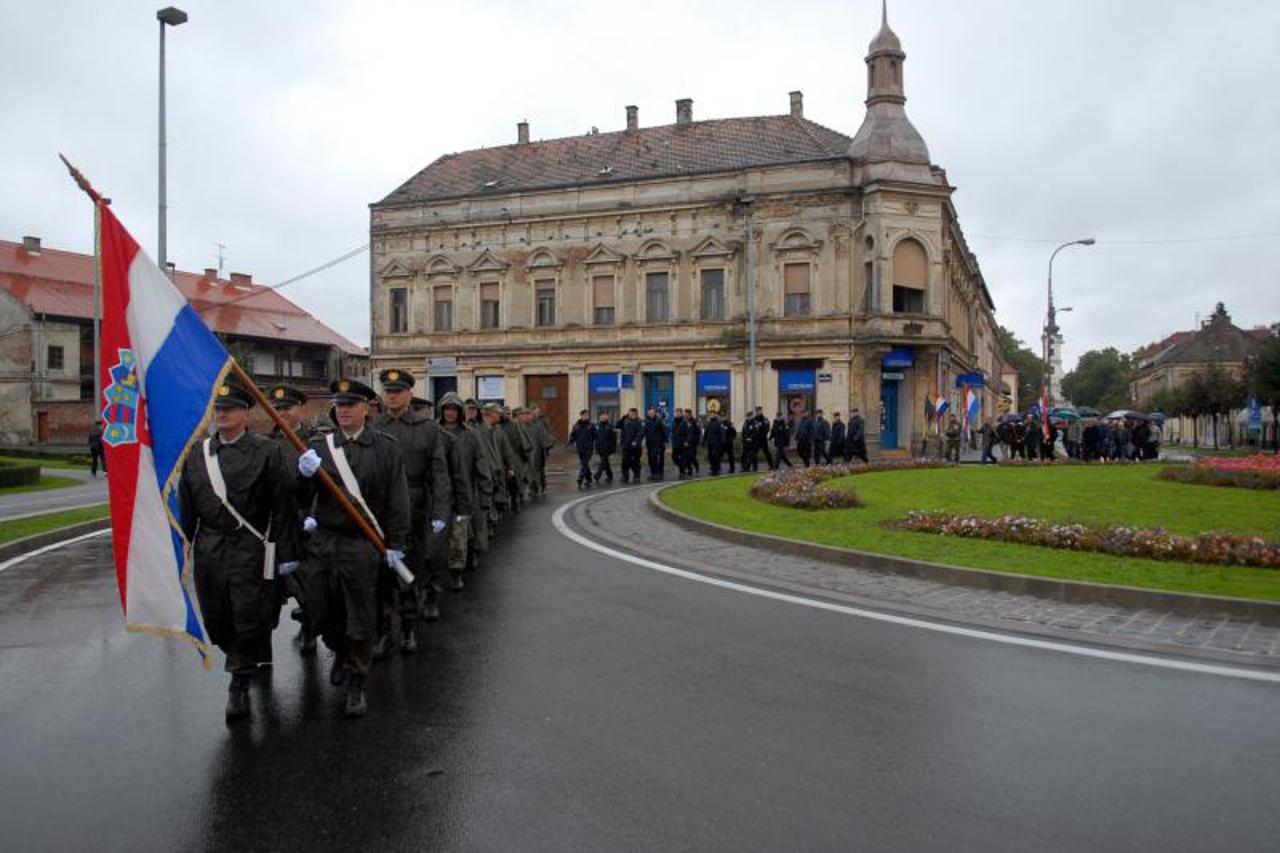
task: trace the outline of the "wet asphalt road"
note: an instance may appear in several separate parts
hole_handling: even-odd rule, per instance
[[[5,850],[948,850],[1267,850],[1280,832],[1280,688],[1221,677],[1173,672],[941,635],[742,595],[655,573],[573,545],[551,528],[551,511],[575,495],[564,489],[524,514],[430,634],[421,653],[380,666],[370,680],[370,716],[355,723],[341,719],[339,697],[327,684],[327,654],[306,662],[296,655],[287,618],[276,636],[276,667],[270,686],[254,690],[252,722],[228,728],[222,718],[226,676],[206,672],[173,644],[123,633],[104,536],[0,573],[0,842]]]

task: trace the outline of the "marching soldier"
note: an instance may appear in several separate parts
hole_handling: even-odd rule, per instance
[[[387,571],[380,574],[378,635],[373,652],[374,660],[383,660],[391,651],[391,615],[397,611],[401,619],[401,651],[409,655],[417,650],[416,620],[420,617],[432,622],[439,618],[437,579],[433,571],[433,538],[443,534],[451,500],[451,486],[443,437],[427,411],[415,411],[412,407],[412,390],[416,380],[407,370],[385,369],[379,373],[385,411],[372,423],[378,430],[396,439],[404,465],[410,505],[410,522],[406,551],[406,564],[414,577],[414,590],[400,590],[393,575]]]
[[[469,559],[473,541],[473,519],[478,514],[488,512],[488,503],[485,495],[492,481],[492,474],[476,433],[465,424],[464,405],[459,395],[449,391],[441,399],[438,406],[442,431],[452,439],[447,449],[452,484],[453,504],[450,516],[448,543],[448,567],[451,577],[451,590],[461,591],[463,587],[463,572],[470,561],[474,566],[474,558]]]
[[[641,464],[642,446],[644,438],[644,422],[640,419],[636,408],[632,407],[620,422],[622,470],[622,483],[629,483],[633,475],[635,483],[640,483],[641,475]]]
[[[657,409],[650,407],[644,423],[643,432],[643,440],[647,452],[649,472],[649,481],[664,479],[665,451],[667,440],[667,429],[659,415]]]
[[[225,669],[232,675],[226,708],[227,719],[243,718],[249,711],[248,688],[259,666],[271,665],[271,633],[278,624],[280,601],[275,576],[277,558],[281,575],[297,569],[300,548],[293,490],[294,482],[278,444],[246,429],[252,398],[242,384],[232,381],[218,385],[214,403],[217,432],[187,455],[180,479],[179,500],[183,531],[192,548],[195,588],[210,640],[226,654]]]
[[[388,566],[404,560],[410,531],[410,502],[403,458],[397,440],[365,424],[370,403],[376,396],[371,388],[355,380],[342,379],[332,382],[337,428],[333,434],[312,437],[308,451],[299,457],[298,471],[311,482],[317,527],[309,542],[303,571],[307,615],[315,622],[326,645],[336,653],[329,679],[334,686],[347,685],[344,712],[347,717],[359,717],[368,712],[364,686],[372,661],[372,651],[377,625],[379,575],[389,572]],[[313,477],[321,466],[340,485],[372,527],[381,534],[386,550],[385,560],[332,494],[318,486]]]
[[[544,451],[539,472],[539,483],[540,493],[545,494],[546,490],[546,466],[547,456],[557,443],[550,420],[543,410],[536,403],[530,407],[532,414],[532,421],[538,429],[538,434],[542,443]]]
[[[509,483],[512,507],[515,512],[520,511],[527,496],[528,474],[528,460],[532,450],[532,443],[519,420],[520,416],[526,411],[523,407],[517,407],[508,417],[504,411],[502,428],[512,448],[515,461],[514,475]]]
[[[317,432],[302,421],[302,407],[307,401],[307,395],[298,388],[285,384],[278,384],[269,389],[267,395],[273,408],[293,433],[305,443]],[[300,453],[279,426],[274,426],[269,436],[280,445],[287,470],[293,478],[299,529],[304,531],[310,508],[300,503],[308,490],[297,473],[297,460]],[[308,622],[302,606],[304,599],[300,575],[294,572],[283,579],[285,591],[296,602],[291,617],[301,625],[298,636],[301,653],[305,656],[314,655],[316,648],[316,637],[313,629]]]
[[[478,568],[480,561],[488,552],[491,540],[495,534],[505,500],[505,469],[493,435],[492,429],[481,415],[479,403],[473,399],[468,399],[465,404],[466,424],[475,431],[480,451],[489,470],[489,479],[483,501],[484,509],[473,515],[472,528],[474,535],[474,548],[470,551],[471,561],[468,568]]]

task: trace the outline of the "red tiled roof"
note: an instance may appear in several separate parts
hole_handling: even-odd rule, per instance
[[[213,331],[248,337],[334,346],[349,354],[362,354],[365,350],[336,332],[271,288],[257,284],[242,287],[193,273],[176,271],[174,283]],[[18,243],[0,240],[0,287],[38,314],[89,319],[93,317],[93,258],[89,255],[46,248],[37,253],[29,253]]]
[[[761,166],[845,158],[851,138],[806,119],[784,115],[722,119],[660,126],[472,150],[440,157],[374,206],[561,187],[625,182],[645,179],[736,171]]]

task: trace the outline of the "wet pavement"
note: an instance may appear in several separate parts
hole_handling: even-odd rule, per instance
[[[65,510],[101,504],[108,500],[106,475],[92,477],[87,469],[73,469],[45,468],[42,472],[48,476],[77,480],[77,485],[58,488],[0,495],[0,521],[11,520]]]
[[[1280,688],[1226,677],[1164,670],[949,636],[743,595],[667,576],[593,552],[563,538],[550,524],[553,509],[576,495],[562,487],[522,516],[428,635],[420,654],[379,666],[370,680],[370,715],[354,723],[341,718],[339,696],[327,683],[328,655],[299,659],[287,618],[276,636],[276,668],[269,685],[254,689],[252,721],[229,728],[222,720],[226,675],[206,672],[176,644],[123,633],[105,535],[0,572],[0,827],[8,850],[851,850],[1270,850],[1280,826]]]

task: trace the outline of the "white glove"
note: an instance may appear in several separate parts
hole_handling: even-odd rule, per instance
[[[446,526],[445,522],[443,520],[437,519],[431,521],[431,529],[434,534],[439,534],[443,532]]]
[[[278,565],[278,575],[283,576],[287,576],[297,570],[300,564],[299,561],[289,561],[287,562],[283,562]]]
[[[307,516],[304,520],[302,525],[304,533],[314,533],[318,526],[316,519],[311,516]]]
[[[305,453],[300,456],[298,462],[298,470],[301,475],[308,478],[312,477],[321,466],[322,462],[321,458],[314,449],[308,449]]]
[[[460,515],[456,515],[454,521],[459,524],[464,523],[470,519],[468,515],[458,514]]]
[[[400,563],[403,563],[404,557],[405,555],[403,551],[388,549],[386,552],[386,561],[388,565],[393,567]]]

